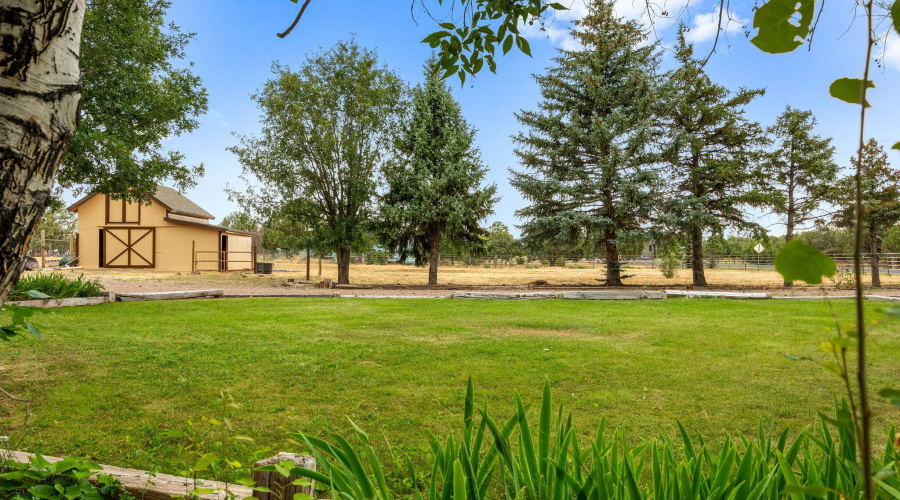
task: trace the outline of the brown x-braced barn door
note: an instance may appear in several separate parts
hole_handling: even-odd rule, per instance
[[[155,228],[117,228],[107,227],[104,231],[103,251],[104,261],[104,267],[111,268],[155,268]]]

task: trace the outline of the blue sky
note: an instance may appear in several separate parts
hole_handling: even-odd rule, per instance
[[[198,131],[168,140],[166,146],[184,152],[190,164],[203,163],[207,173],[187,195],[220,219],[238,207],[226,200],[225,186],[241,187],[239,162],[225,148],[236,143],[233,133],[246,134],[257,132],[259,114],[249,97],[269,76],[272,61],[299,67],[305,54],[354,35],[360,44],[377,49],[381,59],[412,84],[421,81],[421,66],[430,49],[419,41],[435,29],[432,21],[419,12],[416,23],[411,16],[410,0],[358,1],[313,0],[295,31],[283,40],[274,35],[291,23],[299,6],[287,0],[269,0],[264,2],[179,0],[170,9],[170,19],[185,30],[197,33],[196,41],[188,47],[187,56],[209,92],[209,113],[203,117]],[[828,97],[828,86],[835,78],[861,75],[865,34],[860,20],[852,26],[852,13],[846,4],[827,4],[811,52],[804,48],[790,54],[773,56],[762,53],[748,42],[738,22],[732,23],[707,68],[714,80],[728,87],[766,88],[766,95],[748,107],[749,118],[769,125],[786,105],[813,110],[819,121],[819,134],[834,137],[839,164],[847,165],[857,142],[859,108]],[[514,51],[499,60],[497,76],[486,71],[462,89],[457,82],[452,87],[469,122],[478,129],[477,141],[491,181],[498,185],[501,198],[490,221],[501,220],[511,227],[518,223],[513,212],[525,203],[508,182],[507,168],[516,166],[510,136],[519,130],[513,112],[535,107],[540,95],[530,74],[543,72],[558,47],[572,43],[565,34],[570,20],[583,12],[582,0],[562,0],[574,10],[557,18],[545,32],[529,29],[533,58]],[[900,139],[897,116],[900,111],[900,43],[889,44],[886,64],[875,68],[868,134],[889,146]],[[714,0],[692,1],[684,19],[690,18],[698,53],[712,48]],[[732,2],[732,16],[740,21],[752,19],[752,1]],[[639,16],[644,1],[618,0],[617,8],[622,15]],[[665,20],[659,20],[658,33],[665,45],[673,43],[673,31]],[[677,12],[685,0],[669,0],[668,11]],[[892,151],[892,161],[900,168],[900,155]],[[772,225],[772,234],[781,234],[782,228]]]

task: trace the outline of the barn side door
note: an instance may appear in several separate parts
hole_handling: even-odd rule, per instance
[[[103,267],[110,268],[155,268],[155,228],[116,228],[106,227],[103,233],[103,245],[102,249],[103,261]]]

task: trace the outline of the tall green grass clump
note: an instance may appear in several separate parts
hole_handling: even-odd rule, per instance
[[[34,297],[27,292],[36,291],[55,299],[81,297],[92,297],[101,296],[104,288],[98,279],[93,280],[85,279],[83,274],[76,279],[72,279],[61,273],[50,273],[48,274],[37,274],[26,276],[20,279],[15,288],[9,296],[9,300],[28,300]]]
[[[318,472],[295,467],[292,472],[324,484],[330,498],[387,500],[398,498],[438,500],[764,500],[823,498],[831,500],[862,498],[861,467],[856,453],[855,433],[846,402],[836,407],[837,418],[822,417],[819,427],[803,430],[792,440],[788,429],[773,436],[761,424],[755,436],[726,436],[722,448],[715,451],[700,437],[694,438],[678,423],[679,439],[662,436],[650,442],[631,444],[622,430],[608,430],[604,419],[592,438],[585,442],[561,407],[555,413],[552,408],[549,383],[545,387],[536,428],[529,420],[527,406],[516,395],[516,412],[507,421],[496,421],[485,406],[480,409],[475,405],[473,384],[469,380],[461,429],[442,441],[429,432],[427,437],[434,459],[429,476],[416,473],[410,461],[406,459],[406,491],[389,490],[381,466],[365,432],[351,422],[360,445],[354,446],[340,434],[332,433],[330,442],[299,433],[292,435],[315,455]],[[879,498],[900,498],[900,478],[897,473],[900,457],[892,430],[886,446],[873,465]]]

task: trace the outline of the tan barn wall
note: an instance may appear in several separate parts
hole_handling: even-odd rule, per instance
[[[79,264],[86,269],[96,269],[100,267],[99,256],[100,242],[99,229],[105,225],[105,197],[97,195],[92,197],[79,206],[77,210],[78,215],[77,224],[79,236],[78,248]]]
[[[191,272],[193,263],[192,250],[219,252],[219,231],[167,223],[157,229],[157,254],[157,270],[170,271]],[[218,264],[214,262],[198,263],[196,269],[200,271],[218,271]],[[218,253],[202,253],[197,256],[198,260],[218,260]]]
[[[228,270],[250,270],[253,262],[247,262],[252,260],[252,236],[229,234],[226,236],[228,240],[227,245],[228,252],[226,265]]]

